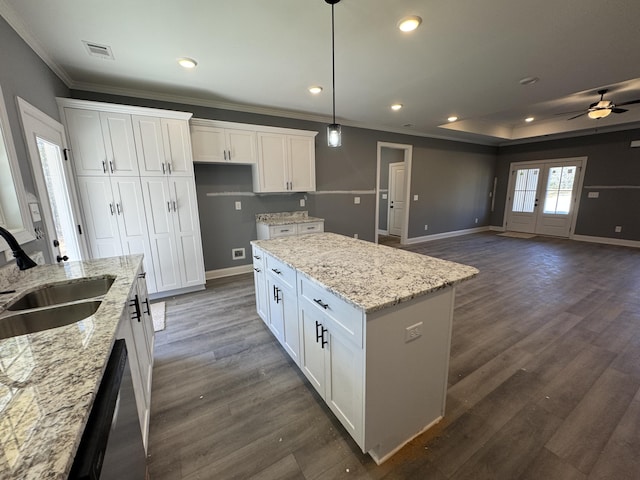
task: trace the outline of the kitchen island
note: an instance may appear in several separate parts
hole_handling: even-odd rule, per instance
[[[266,324],[361,449],[380,464],[413,438],[441,420],[444,415],[455,286],[477,275],[478,270],[473,267],[328,233],[252,241],[257,310]]]
[[[3,455],[0,455],[0,479],[66,479],[70,470],[109,357],[116,338],[122,337],[126,339],[133,376],[135,348],[124,327],[131,327],[129,300],[135,295],[146,293],[146,286],[140,287],[138,279],[142,269],[142,256],[138,255],[51,265],[40,265],[25,271],[15,271],[11,278],[0,281],[0,291],[11,291],[0,295],[0,318],[14,313],[7,310],[22,295],[52,284],[81,282],[85,278],[114,277],[108,292],[96,300],[102,301],[94,314],[82,320],[65,326],[23,335],[0,339],[0,440]]]

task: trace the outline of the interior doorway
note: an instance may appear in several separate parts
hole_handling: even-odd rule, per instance
[[[18,105],[27,147],[40,204],[40,210],[48,242],[49,250],[52,260],[62,261],[71,260],[81,260],[87,258],[86,249],[83,238],[80,234],[79,209],[69,162],[65,160],[66,140],[63,125],[48,116],[22,99],[18,97]]]
[[[412,145],[378,142],[377,147],[376,213],[375,226],[375,233],[376,243],[406,243],[408,234],[409,203],[412,155]]]
[[[574,229],[579,200],[578,192],[581,191],[584,171],[586,166],[586,157],[546,160],[535,162],[520,162],[511,164],[504,226],[507,231],[563,237],[568,238]]]

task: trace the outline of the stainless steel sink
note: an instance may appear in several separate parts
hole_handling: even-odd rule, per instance
[[[107,277],[86,278],[70,283],[61,283],[50,285],[26,294],[19,298],[10,305],[6,307],[6,310],[13,311],[18,311],[39,308],[93,298],[106,294],[116,278],[112,276],[105,276]]]
[[[38,332],[71,324],[87,318],[95,313],[102,302],[94,299],[94,301],[82,302],[70,304],[32,311],[15,313],[7,315],[6,313],[0,316],[0,339],[3,339]]]

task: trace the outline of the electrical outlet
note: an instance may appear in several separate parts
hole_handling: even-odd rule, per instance
[[[232,259],[235,260],[245,259],[246,258],[245,253],[245,248],[236,248],[232,249]]]
[[[358,239],[358,235],[356,232],[354,235],[355,240],[356,239]]]
[[[479,223],[478,222],[478,218],[475,218],[475,224]]]
[[[240,201],[236,201],[235,204],[235,209],[237,210],[241,210],[242,206],[241,207],[241,203]]]
[[[426,223],[424,226],[424,230],[427,231],[428,230],[428,226]]]
[[[382,199],[385,200],[388,198],[388,195],[385,193],[382,194]]]
[[[299,203],[300,207],[304,207],[306,204],[306,202],[304,198],[302,198]]]
[[[360,204],[360,197],[354,197],[354,204]]]
[[[599,198],[599,192],[595,191],[593,192],[588,192],[588,198]]]
[[[622,226],[616,226],[615,228],[615,232],[618,233],[622,232]]]
[[[419,197],[417,194],[413,196],[413,200],[416,201],[418,201]]]
[[[419,323],[409,326],[405,328],[405,343],[412,341],[422,336],[422,330],[423,322],[419,322]]]

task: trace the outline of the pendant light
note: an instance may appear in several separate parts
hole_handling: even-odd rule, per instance
[[[332,46],[332,87],[333,103],[332,101],[333,109],[333,122],[327,126],[327,141],[329,147],[337,147],[341,146],[341,125],[336,123],[335,118],[335,61],[334,16],[334,5],[341,0],[324,0],[331,5],[331,24]]]

